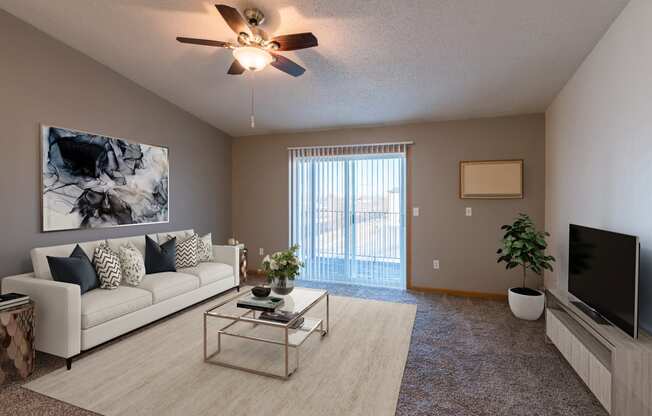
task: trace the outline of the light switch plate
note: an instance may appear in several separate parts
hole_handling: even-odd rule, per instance
[[[418,217],[419,215],[419,207],[413,207],[413,215],[414,217]]]
[[[260,256],[264,255],[264,248],[259,248],[259,255],[262,255]]]
[[[472,216],[472,207],[466,207],[466,216]]]
[[[438,270],[439,270],[440,266],[439,260],[433,260],[433,269]]]

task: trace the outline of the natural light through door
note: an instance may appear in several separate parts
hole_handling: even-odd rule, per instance
[[[305,280],[334,282],[401,289],[405,288],[406,252],[405,236],[406,186],[406,169],[405,144],[387,145],[375,145],[290,149],[291,226],[290,235],[291,243],[300,245],[300,255],[306,266],[299,278]]]

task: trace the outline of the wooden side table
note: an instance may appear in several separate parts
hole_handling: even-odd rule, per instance
[[[31,374],[34,368],[35,360],[34,337],[34,304],[30,300],[30,303],[2,311],[0,311],[0,385],[9,377],[17,375],[25,379]]]
[[[246,283],[247,279],[248,256],[248,251],[246,247],[242,246],[241,248],[240,246],[240,276],[242,280],[242,281]]]

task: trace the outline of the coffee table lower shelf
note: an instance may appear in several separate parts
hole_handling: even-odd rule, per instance
[[[301,316],[324,298],[326,302],[326,320],[303,316],[304,321],[300,327],[295,329],[290,328],[290,324],[281,323],[259,319],[255,315],[260,313],[253,310],[247,310],[235,316],[225,315],[214,312],[219,306],[204,313],[204,361],[207,363],[260,375],[286,380],[299,368],[299,347],[314,333],[318,333],[323,337],[328,334],[329,306],[328,292],[304,310]],[[222,336],[243,339],[252,342],[272,344],[282,346],[284,354],[284,370],[282,374],[265,371],[238,365],[217,359],[222,350]],[[209,354],[207,345],[208,331],[207,320],[212,317],[224,319],[232,321],[217,329],[217,349]],[[260,325],[274,328],[282,332],[282,340],[274,339],[266,337],[256,336],[249,334]],[[290,349],[292,349],[295,357],[294,369],[290,367]]]

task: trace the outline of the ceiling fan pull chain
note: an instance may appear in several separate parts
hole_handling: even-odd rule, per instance
[[[253,75],[253,71],[251,74],[251,113],[250,117],[251,127],[253,130],[255,127],[255,116],[254,95],[254,90]]]

